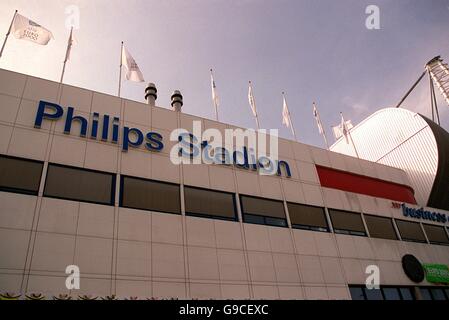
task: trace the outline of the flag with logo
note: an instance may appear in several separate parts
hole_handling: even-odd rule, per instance
[[[12,28],[12,32],[14,36],[18,39],[27,40],[40,45],[47,45],[52,38],[53,40],[53,34],[49,30],[45,28],[33,21],[19,14],[16,14],[14,20]]]
[[[313,103],[313,114],[315,118],[319,131],[319,133],[323,135],[325,134],[323,126],[320,118],[319,113],[316,107],[316,105],[317,104]]]
[[[251,82],[249,82],[249,89],[248,96],[249,104],[253,113],[254,116],[257,117],[257,112],[255,100],[253,92],[253,90]]]
[[[130,81],[137,82],[143,82],[145,81],[143,75],[138,66],[135,60],[131,55],[127,49],[123,46],[122,53],[122,63],[126,68],[127,70],[126,79]]]

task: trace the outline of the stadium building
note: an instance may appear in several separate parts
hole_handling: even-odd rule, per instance
[[[447,199],[448,173],[441,173],[437,163],[432,172],[440,181],[424,188],[407,168],[400,169],[396,163],[362,159],[279,138],[279,159],[277,175],[263,175],[247,166],[211,164],[173,164],[169,153],[178,141],[170,141],[170,133],[179,127],[190,131],[194,120],[201,122],[203,129],[214,128],[223,131],[234,126],[181,113],[182,96],[178,91],[172,96],[172,109],[156,107],[157,89],[150,85],[146,92],[147,104],[128,100],[0,69],[0,293],[13,295],[42,294],[47,298],[62,295],[103,297],[113,295],[119,297],[199,299],[449,299],[449,266],[448,209],[441,201],[430,202],[436,208],[428,207],[429,198]],[[66,267],[72,265],[79,266],[80,289],[66,288]],[[379,270],[380,289],[369,290],[364,286],[368,276],[377,274]],[[417,141],[407,151],[417,155],[425,146],[425,140]],[[438,157],[448,157],[447,149],[439,145]],[[364,143],[354,136],[358,149]]]

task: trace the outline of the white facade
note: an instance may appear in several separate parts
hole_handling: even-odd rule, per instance
[[[235,222],[186,216],[183,204],[179,215],[123,208],[119,206],[120,183],[116,184],[115,204],[110,206],[43,197],[47,164],[53,163],[181,184],[181,188],[186,185],[235,193],[238,205],[238,195],[248,195],[344,210],[414,221],[392,206],[390,200],[321,187],[315,164],[406,185],[411,184],[406,172],[395,168],[283,139],[279,139],[279,157],[290,164],[292,177],[262,176],[252,171],[217,165],[175,165],[170,162],[169,153],[174,142],[169,141],[170,131],[179,127],[191,130],[192,120],[202,120],[203,127],[223,130],[232,126],[165,109],[24,75],[0,69],[0,154],[43,161],[44,165],[38,196],[0,192],[0,292],[41,293],[47,296],[67,293],[75,296],[83,294],[150,297],[262,299],[350,299],[348,284],[365,284],[365,267],[374,264],[380,267],[382,284],[415,286],[402,272],[401,257],[409,252],[424,262],[449,264],[449,247],[445,246],[293,229],[243,223],[241,208],[237,208],[239,221]],[[121,117],[121,126],[140,128],[143,132],[156,131],[163,135],[165,147],[160,153],[153,153],[143,148],[122,152],[120,145],[63,133],[63,121],[44,121],[41,129],[33,127],[39,100],[58,103],[65,108],[72,106],[77,114],[89,118],[93,112]],[[67,290],[65,286],[67,265],[78,265],[81,272],[81,290]],[[80,131],[75,124],[72,132]],[[425,281],[419,285],[433,285]]]

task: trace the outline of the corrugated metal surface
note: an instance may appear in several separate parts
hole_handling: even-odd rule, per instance
[[[431,192],[438,166],[438,150],[433,132],[427,123],[420,115],[404,109],[386,108],[373,114],[351,130],[351,135],[360,158],[403,169],[407,172],[415,192],[415,197],[419,205],[425,206]],[[341,137],[330,149],[333,151],[355,156],[354,146]]]

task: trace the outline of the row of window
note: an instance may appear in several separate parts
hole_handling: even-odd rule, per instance
[[[79,201],[108,205],[114,205],[116,175],[108,173],[53,164],[49,164],[44,189],[44,196]],[[363,236],[367,236],[365,223],[371,237],[397,240],[398,236],[394,224],[395,223],[402,239],[406,241],[426,242],[426,237],[419,223],[364,214],[365,224],[360,213],[329,209],[330,222],[335,233]],[[180,185],[126,176],[120,178],[120,196],[119,203],[121,207],[177,214],[181,214]],[[187,215],[238,221],[235,194],[184,186],[185,211]],[[0,190],[37,195],[43,168],[43,162],[0,156]],[[287,227],[287,221],[283,201],[265,199],[251,196],[240,195],[243,222],[250,223]],[[292,228],[329,232],[330,229],[324,208],[288,202],[287,206]],[[430,242],[434,244],[449,244],[449,239],[444,227],[432,225],[422,224]]]
[[[354,286],[350,285],[349,288],[352,300],[417,300],[418,298],[415,293],[414,287],[380,287],[380,289],[368,289],[364,286],[358,285]],[[449,300],[449,288],[427,287],[418,287],[420,297],[419,298],[421,300]]]

